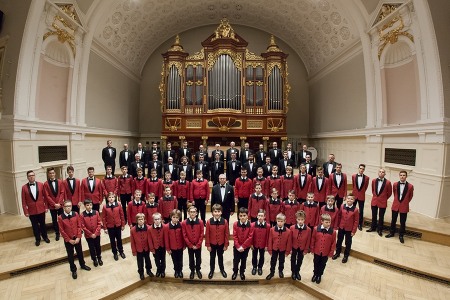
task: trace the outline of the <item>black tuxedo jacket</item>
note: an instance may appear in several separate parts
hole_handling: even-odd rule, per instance
[[[229,183],[225,184],[225,195],[223,199],[222,200],[221,189],[220,183],[213,186],[211,196],[211,211],[214,204],[220,204],[222,207],[222,217],[228,220],[229,220],[230,214],[230,213],[235,211],[234,192],[234,188]]]
[[[233,171],[232,163],[233,161],[229,160],[231,161],[227,161],[227,168],[226,172],[227,178],[230,184],[234,186],[235,181],[239,176],[240,178],[241,164],[239,160],[237,160],[235,162],[235,170]]]
[[[191,162],[191,153],[189,149],[190,148],[183,149],[185,148],[179,148],[178,151],[178,155],[177,160],[180,165],[181,163],[181,159],[183,156],[187,156],[188,160],[188,163]]]
[[[255,160],[257,164],[261,166],[261,165],[265,164],[265,160],[267,155],[267,152],[265,151],[257,151],[255,155]],[[261,156],[262,153],[262,158]]]
[[[153,154],[156,153],[158,157],[158,160],[161,161],[163,160],[161,159],[163,159],[161,150],[159,148],[155,149],[153,148],[149,148],[151,149],[147,150],[148,156],[148,161],[151,161],[153,158]]]
[[[208,160],[208,155],[207,151],[202,152],[198,151],[195,154],[195,162],[198,162],[199,160],[200,153],[201,155],[202,153],[204,157],[204,161],[207,162]]]
[[[186,180],[190,182],[193,180],[193,170],[192,165],[188,164],[186,164],[186,171],[183,164],[181,164],[177,167],[179,167],[179,171],[185,171],[186,173]]]
[[[311,175],[312,177],[316,177],[316,171],[317,165],[311,162],[309,164],[309,169],[307,165],[307,173]],[[303,163],[306,165],[306,162]]]
[[[226,157],[227,161],[231,161],[231,155],[233,149],[235,154],[236,152],[236,160],[239,160],[240,158],[239,154],[239,150],[236,148],[229,148],[228,150],[227,148]]]
[[[273,164],[268,164],[270,165],[264,164],[261,166],[263,169],[263,176],[266,177],[272,175],[272,168]],[[269,169],[268,167],[269,165]]]
[[[329,175],[328,167],[330,163],[328,161],[323,164],[323,166],[324,176],[328,178],[329,178],[330,174]],[[336,162],[332,162],[333,166],[332,173],[335,173],[336,169],[335,171],[336,166]]]
[[[253,155],[254,153],[254,151],[250,149],[247,150],[243,149],[242,148],[240,155],[241,164],[244,165],[248,160],[248,156]],[[248,153],[245,152],[248,151]],[[247,153],[247,158],[246,156]]]
[[[210,177],[209,172],[209,166],[208,162],[204,161],[203,160],[203,165],[202,169],[203,177],[205,180],[209,180]],[[194,174],[196,179],[196,175],[195,174],[197,170],[200,170],[200,162],[196,162],[194,166]]]
[[[179,179],[179,166],[173,163],[173,170],[171,174],[171,178],[174,182],[175,181]],[[163,178],[165,173],[165,172],[170,171],[168,163],[165,163],[163,169]]]
[[[116,155],[116,149],[113,147],[104,147],[102,151],[102,159],[105,165],[105,166],[110,165],[113,167],[113,171],[114,171]],[[112,150],[111,156],[109,150],[109,149],[113,149]]]
[[[163,169],[163,165],[161,161],[157,160],[159,161],[156,161],[156,165],[157,165],[156,169],[157,173],[157,178],[163,178],[162,173]],[[154,165],[155,161],[149,161],[148,164],[148,178],[152,177],[150,173],[151,169],[155,168]]]
[[[144,162],[140,161],[139,162],[133,161],[131,164],[131,166],[129,174],[133,176],[133,178],[136,178],[137,176],[137,170],[139,167],[142,168],[143,174],[144,177],[145,175],[145,171]]]
[[[175,151],[173,150],[164,150],[163,153],[163,163],[168,163],[168,158],[171,157],[173,158],[173,162],[175,163]]]
[[[144,149],[141,149],[142,152],[140,157],[140,161],[144,162],[145,166],[147,166],[148,161],[153,159],[150,157],[148,151]],[[135,154],[139,153],[139,149],[137,149],[134,151],[134,155],[137,155]],[[133,155],[133,160],[134,162],[135,158]]]
[[[243,165],[247,172],[247,177],[251,179],[257,177],[257,170],[259,166],[257,163],[253,162],[252,168],[250,168],[250,165],[248,161]]]
[[[271,159],[271,164],[278,166],[279,162],[282,158],[283,157],[282,153],[283,151],[281,149],[277,148],[277,151],[276,156],[274,149],[270,149],[269,152],[269,156]]]
[[[288,150],[286,150],[288,149],[284,150],[288,152],[288,158],[292,160],[294,162],[294,166],[297,166],[297,159],[296,152],[292,150],[291,149],[291,153],[290,157],[289,154]]]
[[[125,166],[127,166],[130,171],[131,168],[131,164],[134,160],[134,152],[131,150],[122,150],[119,155],[119,163],[120,167]],[[128,159],[125,159],[125,152],[128,152]]]
[[[210,162],[216,161],[215,160],[215,154],[218,153],[219,153],[220,157],[220,161],[224,162],[224,151],[220,150],[213,150],[210,157]]]
[[[298,156],[297,163],[299,165],[304,162],[305,162],[306,159],[303,156],[303,154],[305,151],[302,150],[298,152]],[[312,161],[312,153],[310,151],[306,151],[306,152],[305,156],[308,155],[310,155]]]
[[[286,175],[286,168],[284,163],[284,159],[281,159],[279,162],[278,169],[279,167],[278,174],[281,176]],[[295,166],[295,164],[293,160],[289,159],[287,161],[287,166],[291,166],[293,169]],[[293,175],[293,172],[292,173]]]
[[[215,162],[217,161],[213,161],[210,163],[211,175],[211,180],[216,184],[219,182],[218,177],[219,179],[219,175],[224,173],[224,162],[222,161]]]

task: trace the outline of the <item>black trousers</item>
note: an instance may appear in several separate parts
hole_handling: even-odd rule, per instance
[[[328,260],[328,256],[323,256],[315,254],[314,255],[314,260],[313,258],[314,268],[314,275],[318,276],[322,276],[324,272],[326,265],[326,264]]]
[[[155,260],[156,270],[157,268],[157,273],[160,273],[165,272],[166,266],[166,251],[164,247],[159,247],[161,248],[156,249],[154,254],[153,255]]]
[[[195,208],[196,207],[197,207],[199,214],[205,225],[206,223],[206,208],[205,199],[194,199]]]
[[[36,241],[41,241],[41,235],[43,239],[44,239],[48,238],[46,226],[45,221],[45,212],[43,212],[43,213],[35,215],[30,215],[29,218],[31,223],[34,236]]]
[[[96,204],[93,204],[93,210],[95,210],[99,212],[100,214],[100,203]]]
[[[378,206],[371,206],[372,212],[372,218],[371,229],[375,230],[376,228],[378,231],[382,231],[384,222],[384,217],[386,209],[387,208],[378,208]],[[377,222],[377,218],[378,216],[378,220]],[[379,213],[378,211],[379,209]]]
[[[72,205],[72,211],[74,212],[78,212],[76,213],[80,214],[80,207],[79,209],[78,205]]]
[[[191,271],[200,271],[201,269],[201,265],[202,261],[201,256],[201,248],[197,249],[188,248],[189,262],[189,267]]]
[[[253,268],[255,268],[262,269],[264,262],[265,248],[253,248],[252,253],[252,264]],[[258,258],[258,253],[259,255],[259,261]]]
[[[347,231],[343,229],[339,228],[338,231],[336,247],[336,254],[341,254],[342,244],[345,236],[345,247],[344,256],[349,256],[352,244],[352,238],[351,231]]]
[[[182,272],[183,264],[183,249],[178,249],[180,250],[171,250],[171,255],[174,267],[174,271],[177,272]]]
[[[279,270],[281,273],[284,269],[285,257],[285,251],[273,250],[272,253],[270,264],[270,273],[275,273],[276,264],[279,259]]]
[[[343,202],[343,198],[339,197],[340,196],[335,196],[336,206],[337,207],[340,209]],[[323,202],[325,206],[326,203],[327,202]]]
[[[178,208],[184,217],[183,220],[187,219],[187,199],[185,198],[177,198],[178,204]],[[181,219],[180,220],[181,222]]]
[[[131,200],[132,194],[120,194],[120,198],[124,215],[125,221],[126,224],[127,222],[127,206],[128,204]]]
[[[224,244],[220,245],[215,245],[211,244],[210,247],[211,247],[210,258],[210,271],[214,271],[215,269],[215,262],[216,256],[217,254],[219,269],[222,271],[224,271],[223,257],[224,249]]]
[[[246,264],[248,255],[250,248],[245,249],[243,252],[239,252],[234,246],[233,249],[233,272],[236,273],[237,273],[239,270],[240,274],[244,274],[246,269]],[[240,266],[239,268],[239,264],[240,262]]]
[[[52,226],[56,234],[58,235],[60,234],[59,230],[58,221],[57,223],[57,218],[61,213],[62,215],[63,209],[61,208],[59,209],[50,209],[50,212],[52,220]]]
[[[365,201],[360,200],[356,200],[357,204],[358,204],[359,212],[359,225],[363,226],[364,211],[364,207]]]
[[[291,270],[293,274],[296,274],[300,272],[300,270],[303,260],[304,256],[303,251],[304,250],[292,248],[291,259]]]
[[[326,202],[318,202],[319,206],[319,208],[321,208],[326,205]]]
[[[250,219],[251,223],[257,222],[257,218],[251,217]]]
[[[270,226],[273,227],[277,225],[277,222],[275,221],[270,221]]]
[[[136,258],[137,258],[138,273],[142,275],[144,274],[144,261],[145,263],[145,268],[148,274],[150,271],[152,266],[151,265],[149,251],[144,251],[142,252],[137,252]]]
[[[108,233],[110,241],[111,247],[113,254],[117,254],[117,252],[122,253],[123,253],[123,248],[121,234],[121,227],[111,227],[113,228],[108,228]]]
[[[85,264],[82,247],[81,241],[77,244],[73,245],[68,242],[64,242],[66,250],[71,271],[74,272],[78,269],[77,268],[74,262],[74,250],[76,250],[77,254],[77,256],[80,266],[84,266]]]
[[[402,236],[404,235],[406,228],[407,213],[400,213],[398,211],[392,211],[392,217],[390,229],[390,233],[395,234],[396,226],[397,219],[399,214],[400,214],[400,226],[399,235]]]
[[[97,238],[86,238],[86,240],[88,244],[90,255],[92,260],[94,261],[97,259],[101,259],[101,253],[100,236],[95,237]]]
[[[241,207],[248,208],[248,203],[249,199],[248,197],[246,198],[238,198],[237,208],[237,212],[239,212],[239,210]],[[236,215],[239,216],[239,214]]]

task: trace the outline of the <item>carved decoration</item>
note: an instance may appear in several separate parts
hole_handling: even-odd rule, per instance
[[[282,118],[268,118],[267,121],[267,128],[271,130],[273,132],[277,132],[281,130],[279,129],[283,129],[283,127],[284,123]]]
[[[263,121],[261,120],[247,120],[247,129],[263,129]]]
[[[282,52],[282,51],[278,46],[275,41],[275,39],[273,35],[271,35],[270,39],[270,43],[268,47],[266,52]]]
[[[67,42],[69,45],[72,51],[74,57],[76,55],[75,40],[74,33],[75,29],[63,18],[61,16],[55,15],[54,20],[51,26],[56,30],[50,30],[44,34],[43,38],[44,42],[49,36],[56,35],[58,39],[59,42],[63,43]]]
[[[176,35],[175,40],[175,42],[168,51],[181,52],[185,52],[181,44],[180,43],[180,39],[179,35]]]
[[[160,74],[161,74],[161,81],[158,87],[159,89],[161,98],[160,103],[161,112],[164,112],[164,105],[166,98],[165,100],[165,96],[164,71],[164,62],[162,65],[162,70]]]
[[[395,4],[391,4],[385,3],[387,4],[383,4],[377,17],[374,23],[375,24],[376,24],[382,20],[384,19],[398,8],[401,4],[402,3]]]
[[[176,131],[181,128],[181,118],[174,118],[168,117],[167,119],[166,117],[165,127],[171,131],[173,132]]]
[[[252,52],[247,49],[246,48],[245,56],[246,60],[253,60],[264,61],[264,58],[263,57]]]
[[[223,18],[221,21],[220,25],[217,28],[215,32],[215,36],[210,40],[213,41],[222,38],[226,38],[236,40],[234,41],[239,41],[235,36],[234,30],[233,29],[229,23],[228,19],[227,18]]]
[[[80,19],[77,14],[75,7],[73,4],[56,4],[65,14],[80,25],[81,25]]]
[[[213,53],[208,53],[208,70],[211,70],[220,55],[225,54],[229,55],[232,59],[236,67],[236,68],[241,69],[242,67],[242,55],[233,51],[229,49],[219,49],[219,50]]]
[[[202,120],[200,119],[190,119],[186,120],[186,128],[194,129],[197,128],[202,128]]]
[[[404,36],[408,38],[414,43],[414,37],[409,33],[405,31],[401,31],[404,29],[403,19],[399,16],[392,19],[389,23],[385,25],[379,30],[379,34],[380,44],[378,51],[378,59],[380,59],[382,53],[388,43],[395,44],[398,40],[398,36]]]
[[[204,50],[203,48],[198,52],[194,53],[194,54],[187,57],[186,60],[203,60],[204,58]]]

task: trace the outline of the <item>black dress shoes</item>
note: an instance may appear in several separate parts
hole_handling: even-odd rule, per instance
[[[332,260],[335,260],[340,257],[340,254],[337,253],[332,256]]]
[[[174,278],[178,278],[179,277],[178,272],[175,272],[174,274]]]
[[[58,241],[59,241],[60,237],[60,236],[59,232],[58,234],[56,234],[55,240]]]
[[[161,272],[160,276],[161,278],[165,278],[165,272]]]
[[[114,260],[117,261],[118,261],[118,254],[114,254]]]
[[[321,275],[317,276],[317,278],[315,282],[318,284],[320,284],[321,280],[321,276],[319,276]]]
[[[40,240],[36,240],[35,242],[35,246],[39,246],[40,244]]]
[[[292,280],[296,280],[297,278],[296,274],[293,272],[291,276],[291,278]]]
[[[154,277],[154,275],[150,269],[148,272],[147,270],[147,275],[150,277]]]
[[[79,267],[82,269],[88,271],[92,270],[91,269],[90,267],[86,265],[83,265]]]
[[[348,259],[348,256],[344,256],[342,260],[342,263],[347,263]]]
[[[403,236],[399,236],[399,239],[402,244],[404,243],[404,239]]]
[[[245,275],[246,274],[242,273],[240,275],[241,280],[245,280]]]
[[[390,234],[385,235],[385,238],[389,238],[394,237],[394,234],[392,233],[388,233]]]
[[[72,272],[72,277],[73,279],[77,279],[77,272],[75,271]]]
[[[223,270],[220,271],[220,272],[223,277],[223,278],[227,278],[227,273]]]
[[[93,262],[94,267],[98,267],[98,262],[99,261],[95,260]]]
[[[284,274],[283,271],[279,271],[279,278],[284,278]]]
[[[263,273],[262,269],[260,267],[258,270],[258,274],[260,277]]]
[[[208,279],[212,279],[214,274],[213,270],[212,272],[211,270],[208,275]]]
[[[311,280],[312,282],[316,282],[317,278],[316,274],[315,276],[314,274]]]
[[[124,259],[126,258],[125,254],[123,253],[124,252],[120,253],[121,258]]]
[[[101,267],[103,264],[103,262],[101,258],[98,258],[98,263]]]
[[[237,277],[237,272],[235,272],[232,274],[232,278],[230,279],[235,280]]]
[[[197,272],[196,270],[197,277],[200,279],[202,279],[202,274],[200,270],[198,270]]]
[[[372,232],[377,231],[373,228],[370,228],[365,231],[367,232]]]
[[[195,273],[196,272],[192,271],[190,273],[189,279],[192,280],[194,279]]]
[[[179,278],[183,278],[183,273],[181,272],[178,273],[179,277]]]
[[[157,272],[156,273],[156,277],[160,277],[161,275],[161,273]]]
[[[48,237],[47,237],[45,239],[44,237],[44,241],[47,243],[50,243],[50,241]]]
[[[297,271],[296,278],[297,280],[301,281],[301,276]]]
[[[266,278],[266,280],[271,280],[274,276],[274,274],[273,273],[269,273]]]
[[[380,237],[382,236],[382,232],[383,231],[379,230],[377,232]]]
[[[140,274],[140,280],[144,280],[145,279],[144,274]]]
[[[257,271],[256,267],[255,269],[254,267],[251,272],[252,275],[256,275]]]

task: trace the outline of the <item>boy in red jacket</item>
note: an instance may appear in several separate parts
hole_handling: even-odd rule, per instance
[[[180,178],[175,185],[176,187],[174,194],[177,198],[178,204],[178,210],[180,210],[184,215],[184,220],[187,219],[187,201],[190,195],[190,182],[186,180],[186,172],[184,171],[180,171]]]
[[[257,175],[254,179],[253,177],[253,183],[255,187],[256,183],[260,183],[262,188],[262,192],[267,198],[269,197],[271,193],[269,190],[269,181],[263,176],[264,172],[263,168],[262,167],[258,167],[257,171]]]
[[[274,188],[271,192],[271,196],[269,200],[268,207],[268,216],[267,218],[269,222],[271,227],[275,226],[276,224],[276,216],[283,211],[283,203],[280,199],[278,195],[278,191]]]
[[[106,169],[106,173],[105,177],[101,180],[103,193],[105,199],[110,191],[117,195],[118,191],[118,181],[116,177],[112,174],[112,167],[107,165]]]
[[[74,178],[74,170],[73,166],[68,166],[66,170],[67,170],[68,177],[63,181],[62,182],[64,188],[65,198],[67,200],[71,200],[72,202],[72,211],[79,213],[80,212],[80,208],[82,204],[80,185],[81,183],[79,179]]]
[[[247,209],[249,204],[248,205],[249,198],[252,192],[253,188],[253,184],[252,180],[247,177],[247,169],[243,168],[241,170],[241,177],[237,178],[235,182],[234,189],[235,201],[237,204],[238,211],[242,207]]]
[[[252,223],[257,221],[257,218],[260,210],[268,211],[268,201],[265,196],[262,192],[262,187],[260,183],[256,183],[255,186],[255,192],[250,196],[248,204],[248,208],[250,219]]]
[[[152,215],[153,221],[153,225],[150,226],[150,250],[153,254],[155,260],[156,270],[156,277],[165,278],[166,260],[165,242],[164,233],[164,227],[162,223],[162,218],[161,213],[157,212]]]
[[[295,216],[296,212],[302,209],[302,205],[301,204],[296,198],[295,192],[296,191],[292,190],[288,192],[288,199],[282,202],[282,212],[285,216],[286,227],[291,228],[289,227],[296,223],[296,218]]]
[[[188,250],[189,257],[190,279],[194,279],[195,272],[200,280],[202,279],[201,266],[201,247],[203,242],[204,232],[204,228],[203,221],[197,217],[197,209],[195,206],[191,206],[188,210],[189,214],[189,218],[184,220],[182,223],[182,227],[183,237]]]
[[[72,273],[72,278],[77,280],[77,268],[74,262],[74,250],[76,250],[78,260],[80,264],[81,269],[88,271],[92,269],[85,264],[81,242],[82,231],[81,226],[81,219],[77,213],[72,211],[72,205],[71,201],[65,201],[63,204],[63,213],[58,217],[58,221],[59,231],[64,240],[65,247],[67,252],[70,269]]]
[[[283,200],[287,200],[288,198],[288,194],[290,190],[294,190],[295,188],[295,182],[293,174],[293,169],[291,166],[287,166],[286,169],[286,174],[283,176],[281,176],[281,182],[283,194],[282,193],[281,197]]]
[[[153,215],[158,212],[158,206],[156,201],[155,203],[155,197],[154,193],[150,193],[147,197],[147,201],[145,206],[144,209],[144,214],[148,225],[153,225]]]
[[[208,180],[204,179],[202,170],[196,170],[196,179],[191,182],[190,197],[189,201],[194,202],[194,205],[198,208],[201,218],[204,223],[206,222],[206,204],[208,203],[210,196],[210,191],[209,184]]]
[[[223,254],[227,249],[229,245],[229,228],[227,220],[221,217],[222,213],[222,207],[218,204],[214,204],[212,208],[212,213],[213,217],[208,220],[206,226],[205,245],[210,253],[210,271],[208,275],[208,279],[212,279],[214,274],[215,264],[215,259],[217,254],[220,271],[223,277],[227,279],[227,274],[224,269],[223,258]]]
[[[279,192],[280,198],[283,194],[283,191],[281,178],[278,174],[278,166],[274,165],[272,168],[272,175],[268,176],[267,178],[269,181],[269,188],[271,191],[274,187]]]
[[[133,180],[133,194],[135,190],[141,190],[141,194],[144,195],[146,195],[147,187],[147,180],[143,174],[143,169],[141,168],[137,168],[137,178],[136,176]],[[135,221],[135,219],[131,220],[134,221]]]
[[[339,225],[336,248],[336,252],[331,259],[336,260],[340,255],[343,241],[345,235],[345,247],[344,258],[342,259],[342,263],[346,263],[348,261],[348,257],[350,253],[352,242],[352,238],[356,232],[359,221],[359,211],[354,204],[355,198],[352,193],[349,193],[346,198],[346,203],[342,205],[338,213]]]
[[[119,178],[118,181],[118,192],[124,213],[125,221],[126,224],[127,222],[127,211],[126,211],[128,203],[131,201],[134,188],[134,182],[132,176],[128,174],[128,170],[127,166],[121,166],[122,174]]]
[[[248,255],[249,250],[252,245],[253,233],[253,229],[249,220],[248,219],[248,209],[242,206],[239,210],[239,220],[233,224],[233,238],[234,242],[233,253],[233,271],[232,280],[235,280],[239,270],[241,280],[245,280],[245,275],[246,263]],[[240,268],[238,267],[240,262]]]
[[[174,278],[183,278],[182,267],[183,269],[183,250],[186,248],[183,236],[182,229],[181,225],[179,221],[181,213],[178,209],[173,209],[170,215],[170,222],[164,225],[164,230],[165,248],[167,253],[171,255],[174,267]]]
[[[170,223],[171,219],[171,215],[173,211],[177,209],[177,201],[176,197],[172,195],[172,191],[170,187],[166,187],[164,191],[164,196],[159,200],[158,205],[158,210],[161,214],[163,218],[165,224]]]
[[[255,276],[257,271],[259,276],[263,275],[262,269],[264,262],[264,255],[266,250],[267,252],[268,237],[270,230],[270,225],[266,221],[266,213],[264,209],[259,209],[257,216],[257,221],[252,223],[253,229],[252,254],[252,266],[253,266],[251,274]],[[259,262],[258,259],[258,253],[259,255]]]
[[[292,273],[291,278],[294,280],[301,280],[300,269],[303,261],[304,255],[308,253],[309,251],[311,239],[311,230],[305,223],[306,215],[304,211],[298,211],[296,214],[296,218],[297,224],[291,226],[292,249],[291,260],[291,269]]]
[[[157,177],[157,170],[155,169],[151,169],[150,172],[150,178],[148,178],[146,192],[149,193],[154,193],[156,202],[160,201],[159,200],[163,195],[162,180]]]
[[[303,205],[303,209],[306,215],[306,217],[305,224],[311,228],[312,229],[319,224],[318,223],[319,218],[318,218],[320,210],[319,203],[315,202],[314,195],[313,193],[308,193],[307,196],[307,200]]]
[[[84,200],[84,205],[86,209],[81,215],[81,226],[84,233],[85,238],[88,244],[90,255],[93,262],[94,267],[97,267],[98,265],[102,266],[103,262],[101,256],[101,246],[100,242],[101,226],[101,218],[99,212],[92,209],[93,205],[90,199]]]
[[[145,222],[145,217],[143,213],[138,213],[135,218],[136,225],[131,228],[130,233],[130,242],[133,256],[137,257],[138,272],[141,280],[144,280],[144,261],[145,263],[146,273],[151,277],[155,276],[151,271],[150,250],[150,240],[151,238],[149,230],[150,229]]]
[[[270,280],[274,277],[277,260],[279,260],[279,277],[284,279],[284,272],[283,274],[284,267],[285,257],[289,255],[291,251],[292,247],[292,241],[290,231],[290,229],[285,226],[286,218],[284,214],[280,213],[277,217],[277,225],[271,228],[268,239],[268,251],[271,256],[270,268],[270,272],[266,279],[266,280]]]
[[[327,214],[322,214],[321,217],[321,224],[313,229],[312,234],[310,248],[312,253],[314,253],[314,274],[312,278],[312,282],[316,282],[318,285],[321,281],[321,277],[324,272],[328,258],[328,257],[332,257],[336,247],[336,233],[331,226],[331,217]]]
[[[144,201],[141,200],[142,191],[138,189],[137,188],[134,192],[134,199],[128,203],[127,211],[127,215],[128,225],[131,227],[136,225],[136,215],[139,213],[143,213],[145,209],[145,205]]]
[[[109,193],[107,199],[108,203],[103,205],[102,212],[102,220],[104,232],[109,235],[110,243],[114,258],[117,262],[118,258],[118,252],[123,259],[127,258],[126,257],[123,251],[122,239],[121,234],[125,227],[125,220],[123,211],[122,207],[120,203],[116,201],[116,197],[113,193]]]
[[[329,214],[331,218],[331,227],[335,230],[337,230],[339,225],[339,208],[335,206],[335,197],[332,195],[328,195],[326,199],[326,205],[322,206],[319,213],[317,217],[317,224],[321,223],[320,222],[320,219],[322,214]]]
[[[59,227],[57,220],[58,215],[61,215],[63,211],[62,207],[64,202],[65,197],[64,190],[61,179],[56,179],[56,173],[54,167],[47,168],[47,174],[48,180],[43,183],[43,190],[45,199],[51,214],[53,228],[55,232],[56,236],[55,240],[58,241],[60,237]]]
[[[103,201],[105,194],[104,196],[101,180],[95,177],[95,171],[94,167],[88,167],[87,171],[88,173],[88,177],[82,179],[81,184],[81,199],[91,199],[93,203],[93,209],[99,211],[100,211],[100,206]]]

